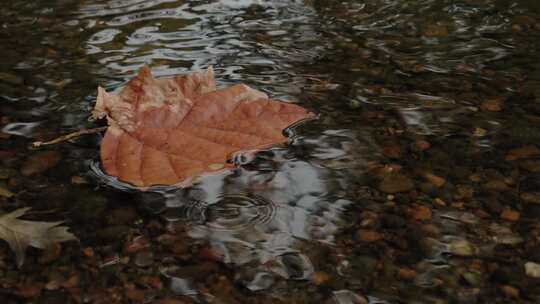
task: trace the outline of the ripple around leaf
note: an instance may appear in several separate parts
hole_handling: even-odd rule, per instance
[[[271,221],[275,216],[277,206],[272,202],[256,195],[234,194],[236,195],[226,194],[217,203],[209,204],[199,201],[194,201],[188,204],[186,208],[186,213],[187,219],[197,224],[204,225],[204,229],[215,231],[224,231],[235,232],[247,229],[256,225],[262,225]]]
[[[119,0],[117,1],[110,1],[106,4],[87,5],[82,7],[80,11],[83,17],[97,17],[112,16],[120,14],[124,14],[136,11],[139,11],[151,8],[166,3],[176,2],[178,0]]]
[[[2,128],[1,132],[8,134],[17,135],[27,137],[32,137],[35,128],[42,124],[42,122],[30,122],[28,123],[19,122],[15,123],[12,123],[8,124]]]

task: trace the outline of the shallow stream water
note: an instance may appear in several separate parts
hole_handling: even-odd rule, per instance
[[[190,1],[168,0],[84,0],[28,1],[10,0],[0,10],[0,209],[4,212],[31,206],[27,220],[62,220],[80,240],[49,250],[28,249],[24,267],[17,269],[14,256],[5,242],[0,244],[0,299],[2,303],[267,303],[540,303],[540,3],[524,0],[428,0],[316,1],[252,0]],[[88,122],[99,84],[111,92],[120,89],[146,63],[155,75],[164,78],[213,66],[219,87],[243,82],[276,98],[301,105],[318,114],[318,119],[288,130],[290,142],[241,158],[237,169],[202,178],[190,188],[155,187],[143,192],[105,175],[99,166],[99,134],[40,149],[30,149],[32,141],[47,140],[80,129],[101,126],[104,122]]]

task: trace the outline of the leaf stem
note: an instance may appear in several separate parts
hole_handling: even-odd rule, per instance
[[[52,140],[43,142],[41,141],[37,141],[32,143],[33,148],[38,148],[42,146],[51,145],[52,145],[66,141],[76,138],[77,138],[83,135],[99,133],[106,130],[107,129],[106,125],[105,127],[101,127],[89,129],[84,129],[74,132],[60,136]]]

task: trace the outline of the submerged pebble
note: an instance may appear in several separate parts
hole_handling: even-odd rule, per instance
[[[524,202],[529,203],[536,204],[540,204],[540,192],[527,192],[521,194],[521,198]]]
[[[480,286],[482,282],[482,277],[480,273],[476,272],[466,272],[462,275],[463,277],[469,285],[476,287]]]
[[[475,255],[478,253],[478,249],[473,244],[466,240],[454,240],[449,243],[448,248],[449,252],[457,256],[467,257]]]
[[[135,255],[133,259],[133,263],[139,267],[147,267],[151,266],[154,262],[154,256],[152,252],[153,251],[140,251],[135,254]]]
[[[14,196],[15,194],[9,190],[8,189],[8,188],[4,186],[0,183],[0,197],[10,198]]]
[[[120,240],[124,238],[127,234],[130,229],[130,227],[129,226],[121,225],[116,225],[112,226],[106,227],[105,228],[97,230],[96,233],[100,238],[107,240]]]
[[[269,288],[274,284],[274,278],[270,273],[264,272],[260,272],[255,275],[255,276],[252,281],[246,284],[246,288],[254,292],[268,289]]]
[[[521,296],[520,295],[519,289],[516,288],[510,285],[503,285],[501,288],[501,290],[506,296],[510,298],[517,299]]]
[[[24,80],[23,78],[11,73],[4,72],[0,72],[0,82],[4,82],[8,83],[12,85],[19,85],[23,84]]]
[[[520,213],[517,211],[510,209],[504,209],[500,215],[501,219],[507,220],[510,221],[518,221],[520,218]]]
[[[376,231],[362,229],[357,232],[357,240],[361,242],[373,242],[381,240],[384,236],[380,233]]]
[[[23,164],[21,170],[22,175],[26,176],[30,176],[42,173],[54,167],[60,162],[61,158],[61,154],[57,151],[46,151],[42,152],[39,152],[29,157]]]
[[[336,304],[368,304],[368,300],[364,297],[349,290],[339,290],[333,292],[333,297],[335,301]]]
[[[533,262],[526,262],[524,266],[525,268],[525,272],[527,276],[535,278],[540,278],[540,264]]]
[[[432,217],[432,213],[431,209],[425,206],[419,205],[417,205],[410,209],[410,213],[412,218],[416,220],[422,221],[425,220],[430,220]]]
[[[438,188],[442,187],[446,182],[447,181],[443,178],[432,173],[427,172],[423,174],[423,175],[426,180],[434,186]]]
[[[526,158],[530,158],[540,156],[540,150],[537,146],[531,145],[527,145],[529,146],[525,146],[513,149],[508,152],[505,158],[508,161],[512,161]]]
[[[390,173],[385,176],[379,184],[379,190],[385,193],[393,194],[403,192],[408,192],[414,188],[414,184],[412,180],[404,174],[398,173]]]
[[[503,109],[503,100],[499,98],[497,99],[492,99],[482,102],[481,106],[480,106],[482,110],[486,111],[499,112]]]

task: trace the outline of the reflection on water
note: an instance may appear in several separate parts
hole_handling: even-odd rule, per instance
[[[294,1],[231,1],[210,2],[146,1],[124,2],[120,5],[114,4],[98,5],[88,4],[81,7],[81,15],[95,33],[86,42],[87,54],[91,55],[107,69],[100,73],[112,76],[131,76],[143,63],[151,63],[156,67],[154,71],[156,76],[167,76],[205,68],[213,64],[218,75],[217,80],[222,83],[242,81],[256,85],[260,90],[268,90],[275,97],[292,97],[301,90],[303,80],[290,72],[291,64],[305,64],[316,58],[326,47],[319,39],[320,35],[313,28],[315,13],[310,7]],[[305,45],[311,44],[311,48],[297,48],[298,43]]]
[[[16,123],[11,123],[6,125],[2,130],[3,133],[15,135],[28,137],[32,137],[31,135],[34,129],[39,126],[39,122],[26,123],[18,122]]]
[[[87,266],[97,262],[102,286],[114,284],[144,289],[146,303],[170,295],[186,295],[198,303],[276,302],[291,303],[479,303],[538,302],[540,293],[533,275],[538,258],[539,174],[540,79],[538,57],[540,7],[535,1],[463,0],[381,0],[367,1],[297,0],[94,0],[26,1],[7,1],[0,13],[0,123],[1,159],[0,187],[16,194],[15,198],[0,198],[8,210],[26,206],[57,211],[80,236]],[[290,132],[290,142],[258,153],[235,155],[236,169],[202,178],[190,188],[154,187],[143,192],[103,174],[98,161],[98,136],[51,147],[52,153],[35,154],[27,149],[29,141],[49,139],[67,131],[94,126],[86,120],[94,102],[97,84],[116,91],[144,64],[150,65],[155,75],[165,77],[214,66],[219,87],[244,82],[277,98],[301,104],[320,116]],[[156,275],[166,282],[167,289],[143,280],[132,283],[124,275]],[[58,291],[57,274],[46,273],[47,297]],[[12,286],[10,274],[0,262],[1,286]],[[104,274],[107,267],[126,267],[113,274]],[[60,163],[54,169],[41,165],[52,160]],[[36,174],[27,176],[19,172],[22,166]],[[92,291],[86,300],[97,302]],[[38,262],[29,269],[42,269]],[[92,175],[84,176],[90,164]]]
[[[193,186],[185,189],[177,189],[169,187],[156,187],[148,189],[142,205],[159,214],[167,221],[174,225],[180,224],[190,237],[207,241],[209,248],[220,261],[238,268],[245,264],[251,270],[256,264],[258,271],[252,281],[245,281],[246,288],[258,290],[270,288],[275,276],[288,279],[301,280],[310,279],[315,269],[307,253],[302,253],[306,244],[318,243],[332,245],[342,223],[341,216],[352,202],[342,198],[349,183],[350,178],[340,172],[328,167],[328,160],[340,160],[341,168],[352,167],[359,169],[366,161],[361,158],[354,159],[355,149],[369,149],[359,144],[351,145],[353,139],[344,131],[328,131],[326,135],[315,138],[296,137],[290,148],[278,147],[256,154],[254,158],[232,171],[203,177]],[[96,176],[110,186],[123,190],[130,190],[130,186],[121,183],[103,174],[97,166],[93,166]],[[300,154],[294,151],[295,147],[311,149]]]

